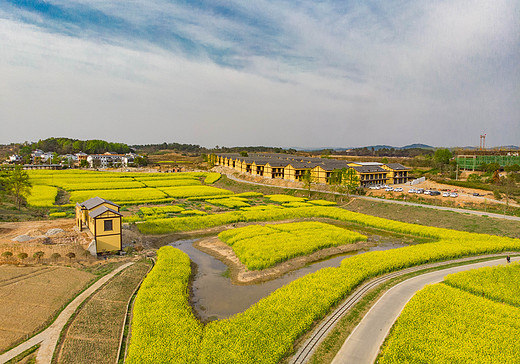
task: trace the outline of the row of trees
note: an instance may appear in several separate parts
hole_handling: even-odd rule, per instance
[[[8,262],[12,259],[14,255],[11,251],[5,251],[2,253],[2,257]],[[38,262],[44,257],[45,253],[42,251],[36,251],[33,255],[32,257]],[[28,254],[24,252],[20,252],[15,256],[22,262],[28,258]],[[51,254],[50,258],[55,261],[61,258],[61,254],[57,253],[52,253],[54,254]],[[76,257],[76,253],[70,252],[66,254],[66,256],[69,260],[70,261]]]

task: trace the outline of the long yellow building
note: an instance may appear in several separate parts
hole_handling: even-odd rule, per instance
[[[94,254],[119,252],[122,248],[122,224],[121,220],[122,214],[119,212],[120,206],[110,201],[98,197],[94,197],[81,203],[76,203],[76,223],[80,231],[84,229],[88,229],[94,238],[93,246],[88,249]]]
[[[281,179],[295,181],[301,181],[306,173],[310,172],[314,182],[322,184],[330,184],[330,179],[334,172],[344,169],[353,169],[358,177],[360,186],[365,187],[375,185],[407,183],[409,177],[408,173],[410,169],[397,163],[384,164],[380,163],[347,162],[338,160],[307,157],[284,154],[251,153],[247,158],[237,153],[218,153],[210,155],[210,159],[214,164],[231,168],[241,173],[273,179]]]

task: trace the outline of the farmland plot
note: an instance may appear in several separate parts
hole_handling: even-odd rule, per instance
[[[64,305],[78,293],[94,278],[92,274],[71,268],[61,267],[29,267],[7,266],[0,266],[0,315],[2,319],[0,325],[0,353],[44,327]]]

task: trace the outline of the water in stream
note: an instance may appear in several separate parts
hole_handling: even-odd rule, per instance
[[[234,314],[244,311],[253,304],[277,289],[296,279],[325,267],[338,267],[344,258],[369,251],[393,249],[403,247],[406,243],[384,239],[373,247],[332,257],[328,259],[312,263],[305,267],[288,273],[276,279],[261,283],[249,285],[233,285],[230,279],[224,275],[228,267],[217,259],[193,247],[193,243],[199,239],[192,239],[188,240],[180,240],[170,244],[186,253],[197,266],[197,271],[192,284],[192,305],[196,313],[202,321],[226,318]]]

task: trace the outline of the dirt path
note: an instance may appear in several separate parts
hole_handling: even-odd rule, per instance
[[[387,291],[376,303],[364,317],[345,342],[331,364],[351,363],[366,364],[373,364],[384,341],[394,323],[404,308],[407,303],[413,296],[418,291],[428,284],[434,284],[443,281],[446,275],[477,268],[507,264],[504,258],[500,259],[455,267],[424,274],[404,281]],[[513,261],[519,261],[520,257],[512,258]]]
[[[220,240],[218,237],[214,236],[197,241],[193,245],[198,249],[221,260],[229,267],[231,280],[233,284],[252,284],[271,280],[281,276],[288,272],[300,269],[306,266],[307,264],[327,258],[336,255],[375,246],[375,243],[363,242],[322,249],[308,255],[293,258],[285,262],[280,263],[273,267],[257,271],[248,270],[246,266],[239,260],[232,248]]]
[[[80,294],[61,312],[53,323],[46,329],[23,343],[1,355],[0,356],[0,363],[5,363],[25,351],[38,344],[41,345],[37,353],[36,362],[43,364],[51,363],[54,352],[61,332],[63,328],[82,302],[86,299],[118,273],[134,263],[130,262],[115,269],[115,270],[101,278]]]

